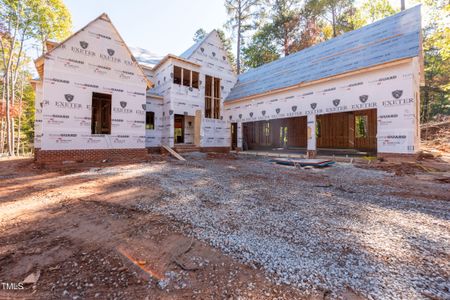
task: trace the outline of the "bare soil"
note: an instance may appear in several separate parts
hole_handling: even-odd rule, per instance
[[[414,165],[395,167],[381,163],[365,166],[362,173],[352,166],[341,165],[325,170],[303,170],[273,165],[266,160],[244,159],[233,155],[213,154],[198,154],[182,163],[154,154],[149,162],[138,164],[74,164],[42,168],[33,164],[31,159],[0,160],[0,298],[47,299],[361,299],[386,293],[400,297],[435,298],[450,294],[450,287],[439,280],[450,275],[448,264],[450,256],[444,249],[450,245],[450,210],[444,205],[450,200],[449,183],[438,178],[448,178],[446,162],[432,170]],[[16,289],[6,289],[4,283],[20,284],[30,273],[38,277],[37,281]],[[304,264],[303,271],[283,269],[287,261]],[[284,274],[285,281],[276,280],[276,275],[266,271],[270,267]],[[307,282],[306,274],[312,278],[323,278],[323,282]],[[355,273],[347,279],[337,274],[347,271]],[[392,172],[387,176],[373,168]],[[323,263],[331,272],[319,270]],[[394,282],[404,277],[404,282]]]
[[[155,199],[161,196],[157,185],[137,186],[131,182],[135,179],[117,174],[113,176],[96,178],[76,177],[77,173],[88,170],[92,165],[63,166],[58,168],[42,169],[35,166],[30,159],[0,160],[0,298],[25,299],[192,299],[224,299],[241,297],[251,299],[295,299],[310,298],[296,289],[285,285],[276,285],[265,278],[262,272],[238,262],[200,241],[184,235],[180,229],[186,226],[164,216],[133,209],[135,201],[142,198]],[[40,279],[34,284],[24,285],[23,289],[8,290],[4,284],[21,283],[28,274],[38,274]],[[112,164],[101,164],[102,169]]]

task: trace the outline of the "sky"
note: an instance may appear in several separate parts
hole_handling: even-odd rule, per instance
[[[192,45],[194,33],[201,27],[208,32],[218,28],[222,28],[226,20],[227,16],[223,0],[106,0],[63,0],[72,14],[73,30],[76,31],[104,12],[106,12],[129,47],[140,47],[160,55],[172,54],[179,55]]]

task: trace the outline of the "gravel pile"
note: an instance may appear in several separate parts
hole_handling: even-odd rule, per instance
[[[376,299],[387,299],[450,298],[450,206],[443,195],[448,195],[449,185],[434,183],[421,183],[423,188],[432,188],[442,193],[442,200],[425,200],[399,194],[409,192],[402,187],[402,180],[409,180],[378,171],[361,169],[348,164],[337,164],[327,169],[300,170],[271,164],[265,159],[221,159],[209,160],[202,156],[188,158],[188,163],[176,162],[154,165],[140,165],[127,171],[138,174],[141,181],[158,182],[164,194],[158,199],[141,199],[136,208],[163,214],[192,226],[189,234],[207,242],[243,262],[265,270],[268,277],[276,282],[290,284],[305,290],[322,290],[336,296],[348,287],[365,297]]]

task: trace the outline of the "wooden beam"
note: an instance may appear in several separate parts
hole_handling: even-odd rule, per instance
[[[170,146],[163,145],[162,147],[167,151],[173,156],[179,160],[181,161],[185,161],[185,159],[179,154],[169,147]]]

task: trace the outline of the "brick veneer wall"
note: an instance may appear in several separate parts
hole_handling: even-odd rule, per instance
[[[92,162],[105,160],[117,161],[140,160],[147,159],[147,149],[143,148],[141,149],[100,149],[78,150],[47,150],[35,149],[35,161],[38,163],[50,164],[51,163],[60,163],[66,161],[84,162],[87,161]]]

